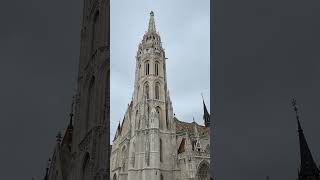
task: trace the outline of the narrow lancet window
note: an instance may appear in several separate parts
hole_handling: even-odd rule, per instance
[[[149,62],[146,62],[145,65],[145,75],[149,75]]]
[[[159,63],[157,61],[155,64],[155,75],[158,76],[159,74]]]
[[[160,84],[158,83],[156,83],[155,88],[155,99],[158,99],[159,101],[159,95],[160,87],[159,89]]]

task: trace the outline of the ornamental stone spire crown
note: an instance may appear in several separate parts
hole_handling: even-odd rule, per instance
[[[154,13],[152,10],[150,13],[149,25],[148,28],[148,32],[156,32],[155,22],[154,17]]]

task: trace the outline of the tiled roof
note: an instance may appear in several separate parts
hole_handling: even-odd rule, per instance
[[[185,132],[194,133],[194,126],[195,124],[199,133],[199,135],[206,134],[208,131],[209,133],[210,128],[208,127],[203,126],[196,123],[197,122],[188,123],[190,122],[185,122],[178,120],[175,116],[174,119],[176,123],[176,132]]]

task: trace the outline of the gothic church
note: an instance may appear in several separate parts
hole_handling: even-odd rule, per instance
[[[174,115],[171,101],[167,85],[166,67],[167,59],[161,43],[161,39],[156,29],[154,17],[154,13],[151,11],[148,29],[144,35],[142,41],[139,45],[136,57],[136,67],[133,98],[128,107],[121,124],[119,123],[113,142],[110,159],[110,179],[117,180],[208,180],[210,176],[209,170],[210,164],[210,116],[203,100],[203,105],[204,111],[203,118],[205,126],[199,125],[194,121],[191,123],[181,121]]]
[[[109,105],[110,99],[109,89],[110,79],[109,39],[110,13],[109,0],[84,0],[81,30],[80,51],[77,88],[73,101],[73,105],[71,111],[69,124],[62,137],[60,132],[57,137],[57,142],[52,157],[50,158],[44,180],[109,180],[109,171],[110,144],[109,139],[110,109]]]

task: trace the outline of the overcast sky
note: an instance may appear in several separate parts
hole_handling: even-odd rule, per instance
[[[170,0],[153,1],[147,0],[136,1],[124,0],[113,0],[111,3],[111,103],[111,134],[110,139],[113,140],[119,121],[123,119],[127,107],[131,100],[133,92],[136,59],[135,58],[136,52],[144,34],[148,27],[149,15],[150,11],[154,11],[157,31],[159,31],[161,37],[163,48],[165,49],[167,60],[167,71],[168,87],[173,105],[174,112],[177,118],[185,121],[192,122],[193,116],[199,124],[203,124],[203,107],[202,102],[201,93],[202,91],[208,109],[210,107],[210,11],[209,0],[196,1],[192,0],[178,0],[174,1]]]
[[[296,179],[299,165],[299,152],[297,126],[294,113],[291,106],[291,97],[295,96],[301,111],[301,121],[304,132],[314,157],[319,166],[320,160],[320,147],[319,138],[320,116],[319,112],[320,90],[320,1],[278,0],[259,1],[255,0],[215,0],[215,10],[214,40],[215,45],[214,74],[214,103],[215,141],[213,162],[215,166],[214,171],[218,180],[249,180],[266,179],[267,174],[273,180]]]
[[[39,176],[43,177],[45,172],[46,162],[52,154],[57,132],[67,127],[72,97],[76,84],[79,52],[80,32],[80,26],[83,0],[54,0],[12,0],[1,3],[0,8],[0,20],[1,24],[0,33],[0,80],[1,84],[0,93],[0,139],[1,143],[0,147],[0,179],[13,180],[19,180],[35,178]]]

